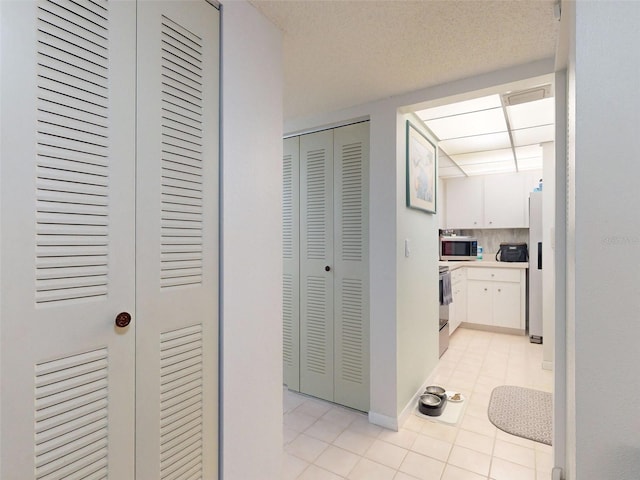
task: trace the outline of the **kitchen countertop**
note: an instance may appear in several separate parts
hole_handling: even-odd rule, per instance
[[[499,268],[522,269],[526,269],[530,266],[528,262],[498,262],[492,259],[488,260],[455,261],[439,261],[439,266],[448,266],[450,271],[463,267],[478,268]]]

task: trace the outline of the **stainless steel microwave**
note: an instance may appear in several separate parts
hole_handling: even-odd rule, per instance
[[[440,260],[476,260],[478,243],[476,237],[462,236],[440,236]]]

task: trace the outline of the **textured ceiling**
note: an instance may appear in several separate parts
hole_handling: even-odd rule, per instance
[[[370,1],[335,0],[330,1],[308,0],[250,0],[258,9],[284,32],[284,107],[285,119],[331,111],[380,99],[479,74],[554,56],[559,23],[554,16],[554,0],[435,0],[413,1],[398,0]]]

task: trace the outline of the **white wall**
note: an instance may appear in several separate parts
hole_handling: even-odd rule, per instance
[[[371,393],[370,420],[391,428],[397,428],[399,415],[413,396],[412,388],[419,388],[417,377],[427,374],[437,353],[437,344],[427,336],[420,342],[423,331],[418,318],[430,322],[429,315],[437,317],[437,295],[431,282],[436,282],[437,250],[437,239],[437,218],[420,212],[408,211],[405,206],[404,153],[404,124],[399,114],[438,104],[451,103],[454,95],[459,101],[468,93],[483,90],[488,94],[497,93],[506,86],[512,89],[520,88],[522,82],[538,76],[551,74],[554,60],[549,59],[486,74],[338,111],[285,120],[285,134],[293,134],[369,117],[371,130],[370,153],[370,270]],[[404,258],[404,238],[410,238],[415,254],[408,259]],[[428,251],[433,244],[433,257]]]
[[[222,4],[222,132],[221,181],[222,208],[221,221],[221,411],[221,478],[225,480],[281,479],[282,431],[282,354],[281,293],[282,263],[281,258],[282,56],[281,33],[247,2],[235,0]]]
[[[640,470],[640,385],[638,340],[640,336],[640,257],[636,254],[640,243],[640,224],[638,210],[638,180],[640,176],[640,88],[640,49],[631,47],[640,43],[640,3],[623,1],[595,2],[577,1],[572,21],[575,31],[569,56],[569,159],[568,262],[575,262],[575,272],[568,264],[568,291],[568,326],[567,333],[568,373],[575,378],[568,381],[569,403],[574,402],[574,419],[569,418],[569,435],[575,435],[575,448],[570,448],[570,478],[584,480],[596,479],[637,480]],[[603,404],[600,392],[609,392]]]
[[[436,215],[406,207],[406,121],[408,120],[431,139],[428,131],[414,115],[401,115],[397,115],[396,136],[396,201],[397,231],[396,252],[397,274],[396,290],[397,300],[396,322],[398,346],[397,353],[397,413],[401,414],[408,402],[412,401],[438,362],[439,323],[438,274],[438,219]],[[404,246],[405,240],[410,241],[410,256],[406,258]]]

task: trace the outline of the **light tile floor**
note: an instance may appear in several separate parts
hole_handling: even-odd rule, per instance
[[[455,427],[410,414],[397,433],[369,423],[366,415],[340,406],[284,390],[284,435],[283,480],[496,480],[547,480],[551,479],[552,459],[551,447],[502,432],[489,423],[486,412],[491,392],[494,387],[507,384],[552,391],[553,373],[542,369],[542,346],[529,343],[528,337],[502,334],[460,328],[452,335],[450,347],[441,359],[430,379],[432,383],[442,385],[449,390],[460,391],[465,395],[467,404],[463,416]]]

